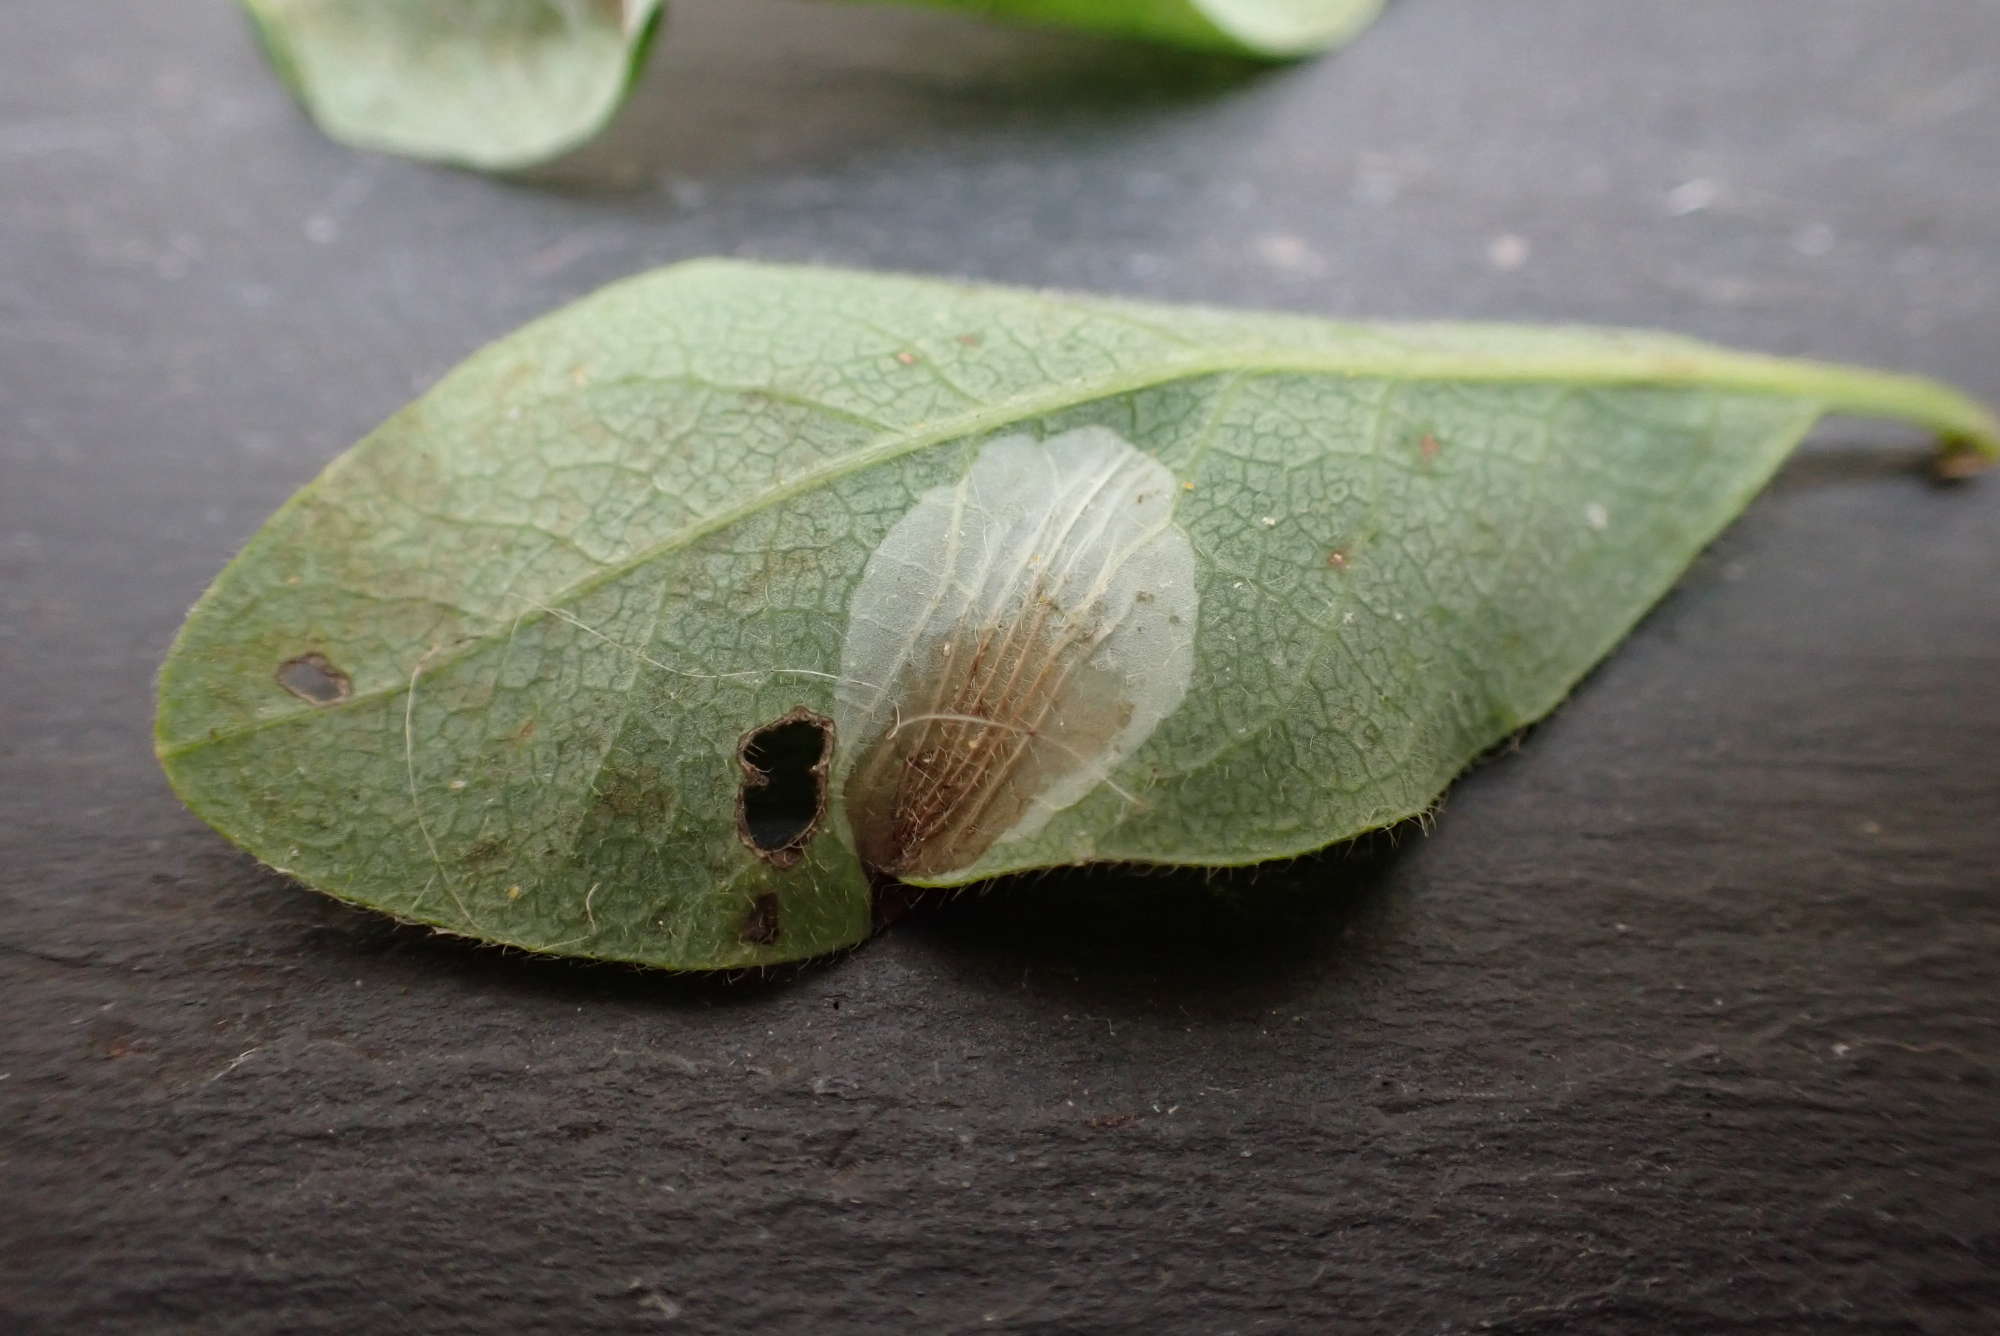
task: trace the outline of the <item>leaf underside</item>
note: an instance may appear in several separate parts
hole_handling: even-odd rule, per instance
[[[261,860],[320,889],[404,919],[523,948],[689,969],[752,966],[828,952],[870,932],[870,887],[836,790],[812,833],[773,858],[739,830],[748,734],[786,720],[834,717],[849,606],[870,556],[919,499],[960,483],[987,443],[1108,428],[1179,480],[1172,520],[1192,548],[1199,609],[1190,683],[1171,713],[1082,800],[936,883],[1094,860],[1230,866],[1298,854],[1421,813],[1474,756],[1554,706],[1747,501],[1823,411],[1905,416],[1991,454],[1993,420],[1954,392],[1924,380],[1729,352],[1665,335],[1496,326],[1354,325],[799,268],[700,261],[619,283],[490,345],[336,461],[267,523],[196,605],[161,674],[157,748],[174,786],[195,811]]]

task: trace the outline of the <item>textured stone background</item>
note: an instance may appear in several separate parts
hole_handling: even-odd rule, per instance
[[[1436,829],[1237,876],[1053,876],[920,910],[856,956],[768,981],[699,981],[524,960],[394,927],[264,874],[176,805],[148,755],[149,679],[185,606],[263,517],[337,451],[482,342],[614,276],[700,253],[807,259],[1345,315],[1576,319],[1671,327],[1756,347],[1901,365],[2000,394],[2000,12],[1979,0],[1402,0],[1349,52],[1275,72],[926,13],[745,0],[681,4],[638,96],[606,139],[528,181],[499,181],[347,151],[319,138],[268,75],[232,5],[184,0],[14,0],[0,58],[0,1324],[17,1331],[1990,1332],[2000,1308],[2000,695],[2000,484],[1932,488],[1907,431],[1832,424],[1562,712],[1457,786]]]

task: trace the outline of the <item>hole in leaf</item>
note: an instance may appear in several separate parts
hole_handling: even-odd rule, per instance
[[[277,682],[289,692],[315,705],[331,705],[346,699],[351,691],[351,679],[320,652],[310,652],[282,663],[275,674]]]
[[[834,728],[830,720],[802,707],[744,736],[738,750],[743,777],[738,800],[739,834],[755,852],[778,867],[790,867],[801,859],[804,847],[816,832],[826,809],[826,778],[831,759]]]

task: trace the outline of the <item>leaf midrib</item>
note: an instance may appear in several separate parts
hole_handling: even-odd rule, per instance
[[[758,493],[741,504],[714,513],[564,589],[550,592],[546,603],[573,601],[663,556],[815,488],[907,454],[1091,401],[1211,376],[1319,375],[1339,378],[1472,383],[1560,383],[1598,387],[1617,385],[1725,390],[1799,398],[1828,410],[1906,418],[1969,444],[1985,456],[2000,456],[2000,425],[1975,401],[1942,384],[1915,377],[1841,364],[1789,359],[1678,341],[1666,352],[1613,346],[1584,356],[1531,353],[1502,360],[1415,348],[1367,348],[1310,356],[1253,346],[1224,353],[1166,359],[1142,371],[1058,383],[1041,392],[1019,394],[931,425],[916,424]],[[155,747],[162,762],[270,729],[319,717],[316,706]],[[468,636],[469,645],[433,659],[430,674],[446,670],[484,645],[491,630]],[[1379,339],[1453,326],[1416,323],[1359,326]],[[338,710],[398,698],[409,688],[402,684],[350,696]],[[544,616],[537,609],[516,619],[516,624]]]

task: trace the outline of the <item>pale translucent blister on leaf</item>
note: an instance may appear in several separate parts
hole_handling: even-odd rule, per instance
[[[878,870],[909,878],[947,877],[972,866],[987,850],[1036,835],[1058,813],[1107,783],[1129,803],[1143,800],[1111,777],[1182,700],[1190,681],[1198,616],[1193,551],[1172,520],[1178,485],[1170,471],[1105,427],[1081,427],[1041,440],[1012,436],[983,445],[963,480],[925,492],[871,554],[849,608],[835,718],[849,750],[835,777],[860,856]]]

